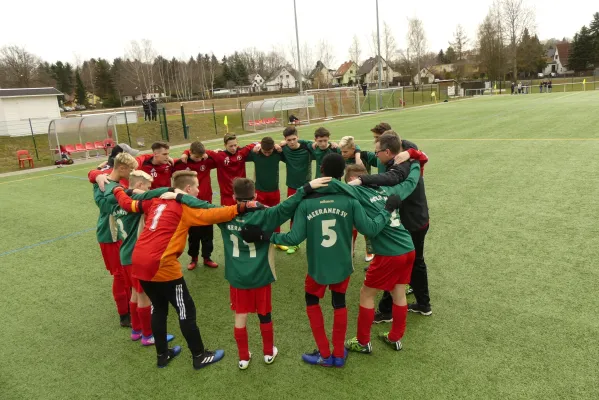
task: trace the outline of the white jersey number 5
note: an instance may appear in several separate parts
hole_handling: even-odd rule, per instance
[[[321,245],[324,247],[332,247],[336,243],[337,239],[337,233],[332,229],[336,224],[336,220],[322,220],[322,233],[323,237],[328,237],[322,239]]]

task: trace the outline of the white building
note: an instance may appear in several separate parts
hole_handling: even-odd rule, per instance
[[[546,57],[547,64],[543,72],[544,76],[549,76],[553,73],[554,74],[565,74],[570,72],[567,67],[569,52],[569,43],[565,42],[561,42],[556,44],[555,48],[551,48],[547,50]]]
[[[365,61],[360,68],[357,73],[360,82],[369,84],[373,84],[378,82],[378,56],[372,57]],[[382,82],[391,83],[396,74],[390,66],[388,66],[386,60],[383,58],[381,58],[382,62]]]
[[[298,87],[299,85],[298,79],[295,77],[298,75],[296,71],[291,68],[287,67],[283,67],[270,77],[266,82],[267,91],[277,91],[283,89],[292,89]]]
[[[421,69],[421,70],[418,74],[413,77],[413,80],[414,84],[418,85],[423,84],[432,84],[435,80],[435,76],[433,72],[427,68],[426,67]],[[452,66],[450,71],[453,71],[453,65],[451,64],[445,64],[447,65],[451,65]],[[445,68],[444,71],[446,71]]]
[[[30,88],[0,89],[0,136],[20,136],[31,135],[31,129],[36,134],[48,133],[48,126],[51,120],[61,118],[57,97],[64,95],[55,88],[48,87],[46,88]]]

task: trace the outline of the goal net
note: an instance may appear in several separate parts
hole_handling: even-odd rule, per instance
[[[362,96],[361,105],[361,112],[364,113],[378,112],[376,111],[399,109],[405,106],[403,87],[394,87],[396,88],[375,89],[367,91],[366,96]]]
[[[352,116],[360,114],[360,108],[359,89],[356,87],[338,87],[340,88],[307,90],[303,94],[314,97],[314,107],[307,110],[310,115],[306,115],[308,121],[319,120],[327,120],[339,117]]]

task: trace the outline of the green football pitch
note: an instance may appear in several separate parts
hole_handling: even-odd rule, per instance
[[[303,398],[366,399],[445,398],[599,398],[599,303],[597,299],[599,246],[598,212],[599,91],[525,96],[490,96],[327,123],[334,140],[353,134],[362,148],[373,149],[370,128],[380,121],[388,122],[401,136],[416,143],[429,157],[425,177],[431,220],[425,251],[434,314],[430,318],[410,314],[402,352],[394,352],[375,337],[389,326],[373,326],[373,355],[350,354],[344,369],[328,369],[302,364],[301,353],[315,348],[304,307],[303,281],[306,271],[305,246],[296,255],[276,254],[278,280],[273,286],[273,316],[276,344],[281,352],[273,366],[263,364],[257,316],[249,321],[250,348],[255,356],[248,370],[239,372],[233,330],[233,316],[228,307],[228,286],[222,270],[199,269],[184,274],[197,305],[201,331],[208,348],[225,348],[224,361],[197,372],[191,368],[191,358],[178,327],[174,309],[169,315],[169,331],[177,336],[173,343],[183,345],[183,354],[164,370],[155,368],[155,350],[130,341],[128,329],[120,328],[111,293],[111,279],[104,267],[94,232],[97,211],[86,175],[92,164],[0,178],[1,242],[0,321],[0,398],[6,399]],[[360,236],[354,261],[356,267],[348,293],[349,337],[355,335],[359,290],[364,274],[364,241]],[[223,262],[221,233],[215,228],[215,261]],[[333,320],[329,296],[322,303],[329,332]],[[300,128],[301,137],[309,139],[316,125]],[[254,173],[248,163],[248,177]]]

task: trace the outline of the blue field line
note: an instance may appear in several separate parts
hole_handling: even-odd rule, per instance
[[[0,253],[0,257],[6,256],[12,254],[22,251],[52,243],[75,236],[83,234],[92,231],[96,230],[96,226],[91,228],[89,228],[58,237],[44,241],[32,244],[21,248],[15,249]]]

